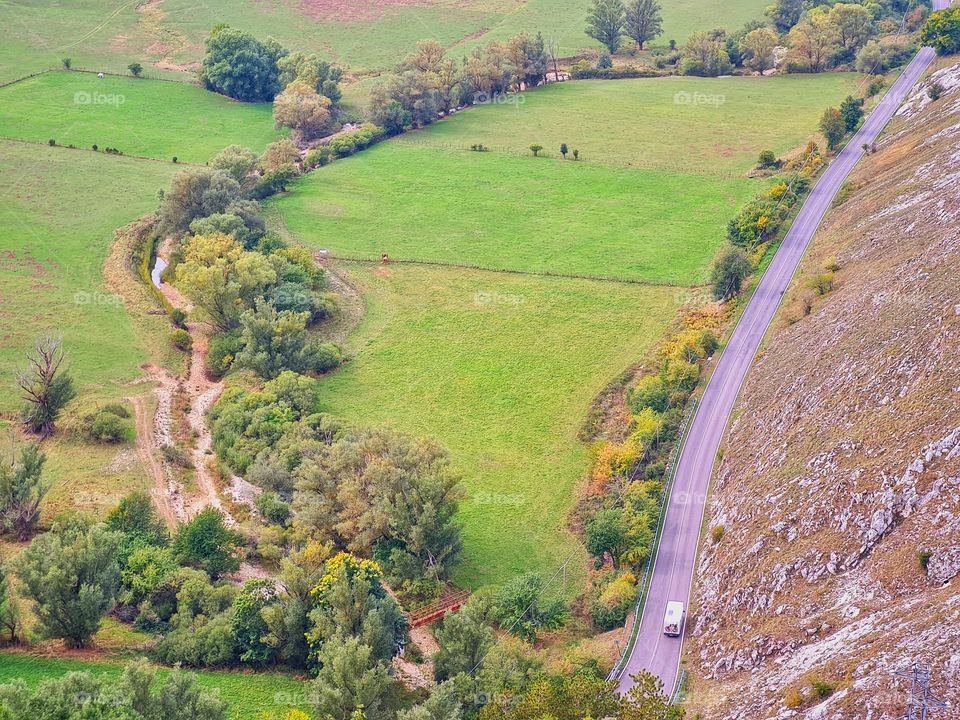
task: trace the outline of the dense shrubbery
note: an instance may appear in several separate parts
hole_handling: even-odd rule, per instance
[[[921,40],[924,44],[935,48],[938,54],[945,55],[960,52],[960,8],[952,7],[932,13],[921,31]]]
[[[265,379],[273,378],[286,369],[302,372],[326,372],[341,362],[340,350],[332,344],[311,340],[308,335],[309,326],[330,314],[332,307],[330,296],[325,293],[325,276],[306,249],[278,244],[268,252],[246,250],[234,237],[221,233],[197,235],[186,238],[182,247],[182,259],[177,268],[178,285],[208,317],[223,334],[214,339],[206,364],[215,375],[222,376],[232,365],[249,368]]]

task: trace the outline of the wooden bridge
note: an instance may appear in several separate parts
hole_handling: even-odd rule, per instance
[[[438,600],[425,606],[412,611],[408,615],[411,627],[419,627],[434,622],[449,613],[458,610],[466,603],[470,596],[469,591],[458,590],[444,593]]]

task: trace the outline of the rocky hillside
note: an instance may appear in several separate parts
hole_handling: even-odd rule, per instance
[[[803,718],[892,720],[904,713],[909,685],[892,674],[918,661],[932,666],[932,691],[953,705],[930,718],[960,718],[960,95],[960,63],[939,69],[934,78],[945,91],[932,103],[923,88],[905,105],[875,152],[865,158],[820,232],[781,313],[779,324],[748,380],[733,422],[709,507],[711,529],[701,553],[692,638],[685,662],[691,677],[691,714],[713,719]]]

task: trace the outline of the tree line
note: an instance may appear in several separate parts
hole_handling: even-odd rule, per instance
[[[781,59],[778,48],[785,47],[784,68],[789,72],[820,72],[837,67],[854,66],[860,72],[879,73],[904,62],[913,54],[909,46],[878,43],[878,36],[899,34],[902,23],[910,32],[923,26],[930,12],[930,2],[911,3],[907,0],[879,0],[875,2],[837,2],[833,0],[778,0],[766,10],[765,20],[755,20],[732,32],[722,28],[693,33],[680,49],[672,39],[667,55],[657,50],[655,60],[659,68],[673,67],[680,74],[710,76],[728,74],[740,68],[762,73],[774,67]],[[654,0],[594,0],[587,17],[587,35],[599,42],[612,54],[620,50],[625,39],[631,40],[638,51],[662,34],[661,6]],[[601,56],[601,67],[610,61]]]

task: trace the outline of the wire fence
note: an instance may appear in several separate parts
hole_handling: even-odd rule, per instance
[[[642,279],[579,273],[569,273],[541,270],[527,270],[466,263],[460,263],[412,258],[397,258],[390,256],[386,264],[401,264],[420,265],[531,276],[596,281],[623,284],[681,289],[686,290],[704,288],[708,285],[693,286],[652,279]],[[327,252],[321,256],[325,259],[361,264],[384,264],[382,258],[341,255]]]

